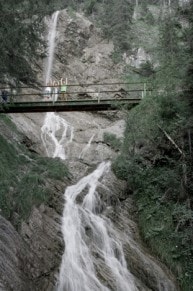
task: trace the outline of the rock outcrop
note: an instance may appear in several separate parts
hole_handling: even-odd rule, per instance
[[[21,229],[17,232],[10,223],[0,217],[0,227],[1,231],[0,242],[0,290],[7,291],[11,290],[26,291],[50,291],[56,289],[58,271],[60,266],[61,257],[65,247],[60,231],[62,210],[64,205],[63,196],[66,183],[48,184],[53,192],[53,198],[48,205],[42,205],[38,208],[33,208],[29,219],[21,223]],[[80,14],[76,14],[72,17],[65,10],[60,12],[58,23],[58,30],[56,44],[56,56],[53,68],[53,79],[68,78],[69,83],[99,83],[109,79],[113,82],[119,81],[124,70],[124,64],[115,65],[112,61],[110,56],[113,51],[113,44],[102,38],[100,30],[95,28],[93,24]],[[108,189],[107,194],[102,188],[98,190],[104,202],[103,214],[114,223],[115,227],[118,232],[123,243],[129,268],[136,278],[138,290],[172,291],[177,290],[173,277],[161,264],[151,257],[141,245],[136,224],[131,219],[130,209],[133,201],[125,193],[125,184],[118,180],[111,172],[103,178],[103,183]],[[61,113],[60,117],[66,120],[73,128],[73,140],[66,145],[66,162],[73,176],[72,184],[93,170],[97,164],[104,160],[113,160],[117,154],[110,146],[105,143],[103,134],[107,132],[113,134],[119,139],[123,139],[124,127],[124,113],[117,112],[96,114],[76,112],[78,113]],[[20,114],[10,116],[18,128],[29,140],[33,141],[30,147],[41,155],[47,155],[41,139],[41,128],[44,122],[45,114]],[[96,259],[96,266],[99,276],[110,282],[108,284],[113,291],[113,278],[109,278],[99,260]],[[43,82],[43,62],[42,71],[38,72],[39,80]],[[49,146],[54,148],[54,143]],[[84,92],[88,88],[82,88]]]

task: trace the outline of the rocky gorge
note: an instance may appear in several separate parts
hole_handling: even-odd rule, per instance
[[[20,132],[18,136],[7,124],[6,129],[2,120],[1,122],[2,135],[10,142],[12,138],[18,144],[27,139],[26,147],[38,155],[56,158],[59,156],[67,166],[71,174],[71,178],[63,181],[46,181],[48,187],[52,193],[52,197],[48,204],[43,203],[37,207],[34,206],[28,219],[21,222],[21,227],[17,229],[3,217],[0,218],[0,227],[1,231],[0,240],[0,290],[18,290],[25,291],[29,290],[46,291],[57,290],[62,255],[66,246],[63,240],[61,228],[63,208],[65,204],[64,193],[68,186],[76,185],[79,180],[92,174],[102,162],[111,161],[117,156],[117,152],[104,139],[104,133],[113,134],[120,142],[123,138],[125,125],[125,113],[120,111],[93,113],[78,112],[74,113],[28,114],[11,115],[10,118]],[[113,248],[118,261],[122,255],[125,259],[131,275],[132,286],[117,287],[116,280],[105,263],[98,248],[93,240],[93,231],[90,225],[83,224],[87,244],[92,255],[96,276],[100,282],[94,290],[144,290],[173,291],[178,290],[175,280],[170,271],[151,255],[141,241],[135,218],[135,207],[131,197],[127,192],[127,185],[122,181],[118,180],[110,169],[99,176],[96,187],[100,206],[95,212],[108,225],[107,231],[118,245]],[[56,34],[55,57],[53,62],[52,79],[68,78],[69,83],[96,83],[108,81],[119,82],[124,72],[124,63],[114,64],[111,58],[113,50],[113,44],[102,37],[101,31],[79,13],[71,15],[65,10],[59,12]],[[92,185],[88,183],[81,191],[76,199],[77,205],[81,204]],[[43,83],[44,77],[44,61],[40,62],[41,70],[37,71],[38,79]],[[65,286],[59,290],[84,290],[83,285],[78,289]],[[61,157],[55,150],[59,147],[63,151]],[[122,249],[124,253],[120,255]]]

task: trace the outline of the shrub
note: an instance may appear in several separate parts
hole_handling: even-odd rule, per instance
[[[116,151],[119,151],[121,149],[122,143],[120,139],[115,136],[117,135],[105,132],[103,138],[104,136],[104,142],[109,145],[112,146],[110,147]]]
[[[29,152],[22,143],[20,146],[15,143],[8,143],[0,134],[0,149],[1,147],[0,156],[0,206],[1,214],[11,221],[15,212],[17,215],[18,219],[13,221],[14,225],[18,225],[21,220],[26,219],[29,215],[31,210],[34,205],[38,206],[42,203],[47,203],[52,196],[53,195],[47,185],[47,180],[63,180],[71,177],[65,164],[58,159],[44,158]]]

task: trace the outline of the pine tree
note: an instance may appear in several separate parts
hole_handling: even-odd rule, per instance
[[[184,45],[182,41],[182,29],[177,13],[174,17],[175,10],[173,13],[167,13],[162,20],[160,24],[159,46],[158,47],[160,67],[159,67],[157,75],[157,79],[161,84],[161,88],[166,87],[169,89],[176,88],[176,85],[179,86],[183,78],[184,74],[184,65],[186,61],[184,50]]]
[[[40,2],[36,0],[32,1],[28,0],[19,0],[16,2],[13,0],[8,0],[6,1],[0,0],[0,13],[1,17],[0,38],[0,72],[1,82],[4,83],[9,80],[21,81],[27,83],[35,81],[35,75],[33,69],[33,65],[37,59],[41,56],[42,47],[44,43],[41,37],[41,33],[43,30],[43,17],[51,11],[51,7],[48,0],[43,0]]]
[[[130,35],[130,28],[132,20],[134,6],[130,1],[126,0],[122,0],[116,1],[117,0],[108,1],[106,0],[104,7],[104,13],[102,21],[102,25],[104,28],[105,35],[109,38],[113,40],[115,47],[116,50],[122,51],[127,50],[130,48],[130,44],[131,42],[129,37]]]
[[[187,47],[187,58],[188,62],[186,70],[185,78],[184,83],[184,91],[185,89],[184,95],[188,100],[190,104],[192,111],[193,109],[193,100],[192,96],[193,88],[193,0],[191,0],[190,3],[185,6],[182,12],[183,13],[183,17],[185,17],[185,20],[188,21],[189,26],[188,26],[186,30],[185,39]]]

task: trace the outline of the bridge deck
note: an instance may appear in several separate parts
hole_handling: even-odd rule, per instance
[[[124,99],[116,99],[90,100],[57,101],[53,103],[52,101],[25,102],[20,102],[0,104],[0,113],[17,113],[38,112],[42,112],[77,111],[96,111],[115,110],[119,109],[121,105],[129,109],[140,103],[140,99],[122,98]]]

